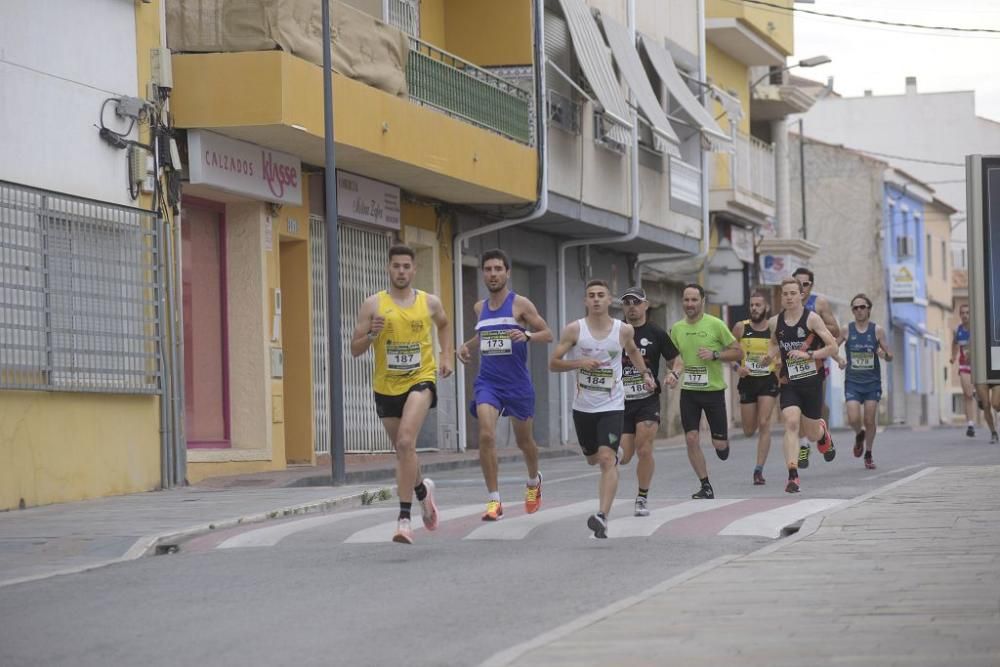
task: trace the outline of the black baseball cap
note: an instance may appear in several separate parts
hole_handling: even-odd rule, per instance
[[[645,291],[640,287],[630,287],[621,295],[620,299],[623,300],[629,297],[636,298],[642,301],[646,301],[647,299]]]

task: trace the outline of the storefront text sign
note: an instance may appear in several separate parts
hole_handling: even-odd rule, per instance
[[[337,199],[338,217],[363,222],[393,229],[400,229],[400,188],[395,186],[346,172],[337,171]]]
[[[188,132],[189,164],[189,179],[191,183],[208,185],[227,192],[276,203],[302,205],[302,182],[301,161],[295,156],[273,150],[206,131],[193,130]]]
[[[916,296],[916,292],[915,265],[911,263],[896,263],[889,266],[890,280],[890,298],[894,300],[913,300]]]

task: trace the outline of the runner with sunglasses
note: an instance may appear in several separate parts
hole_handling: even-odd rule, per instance
[[[622,294],[621,298],[626,321],[633,327],[635,344],[639,349],[647,366],[652,372],[655,387],[651,390],[645,386],[645,376],[633,365],[628,357],[623,358],[623,380],[625,391],[625,411],[619,458],[619,465],[627,464],[635,453],[638,459],[636,469],[638,488],[634,509],[634,516],[649,516],[647,505],[649,488],[655,471],[653,444],[660,422],[660,396],[659,365],[661,357],[669,363],[679,354],[665,330],[648,320],[647,313],[649,306],[645,292],[641,287],[631,287]]]
[[[848,422],[855,432],[854,457],[861,457],[864,452],[864,464],[867,469],[876,469],[872,456],[872,449],[876,431],[876,422],[878,407],[882,394],[881,367],[879,360],[892,361],[893,355],[887,344],[884,329],[870,320],[872,302],[865,294],[859,293],[852,298],[851,305],[854,321],[849,324],[847,332],[838,339],[838,343],[845,343],[846,359],[837,361],[840,368],[845,370],[845,398]]]
[[[804,307],[817,313],[835,339],[840,337],[840,328],[829,301],[824,297],[811,293],[815,283],[814,272],[804,267],[799,267],[794,271],[793,276],[799,282],[802,292],[802,301]],[[798,466],[801,470],[809,466],[809,456],[811,452],[809,440],[802,436],[799,443],[800,447],[799,451]],[[830,371],[826,361],[821,370],[821,408],[825,408],[825,380]],[[829,462],[835,455],[834,450],[828,450],[824,455],[824,459]],[[832,358],[839,360],[835,354]]]

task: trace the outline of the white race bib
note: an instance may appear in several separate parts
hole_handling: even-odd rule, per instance
[[[746,366],[752,376],[768,376],[771,372],[770,364],[763,361],[765,355],[748,355],[746,361]]]
[[[479,333],[480,343],[480,351],[482,356],[508,355],[512,354],[512,341],[510,337],[510,330],[486,330]]]
[[[810,359],[798,359],[788,358],[786,363],[788,374],[790,380],[797,380],[816,375],[818,373],[814,360]]]
[[[387,369],[389,373],[402,374],[412,372],[420,368],[422,363],[421,354],[420,343],[415,342],[413,343],[387,343],[386,348],[386,353]]]
[[[599,368],[595,369],[580,369],[578,376],[578,383],[580,388],[587,391],[596,391],[610,394],[614,378],[614,374],[613,369],[607,368]]]
[[[874,370],[875,361],[874,363],[875,355],[871,352],[855,352],[851,351],[851,368],[854,370]]]
[[[645,375],[641,373],[634,366],[628,366],[623,368],[623,382],[626,398],[626,400],[633,400],[648,397],[654,393],[645,387]]]
[[[707,367],[701,366],[685,367],[682,383],[682,388],[689,389],[700,389],[707,388],[709,384]]]

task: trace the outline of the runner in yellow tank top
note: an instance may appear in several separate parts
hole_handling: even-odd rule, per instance
[[[736,323],[731,331],[745,353],[742,362],[733,364],[733,369],[739,377],[737,388],[740,398],[741,421],[744,433],[748,438],[758,432],[756,463],[753,474],[753,485],[762,485],[766,483],[763,472],[771,444],[771,420],[774,407],[779,391],[776,361],[763,362],[768,357],[771,334],[768,303],[769,295],[762,290],[756,290],[749,299],[749,319]]]
[[[412,544],[411,511],[413,493],[422,505],[422,519],[426,529],[435,531],[438,521],[433,482],[421,475],[416,450],[416,440],[429,410],[436,406],[436,376],[449,377],[453,368],[453,345],[451,328],[439,297],[410,287],[416,271],[415,252],[407,246],[397,245],[389,249],[389,266],[390,288],[367,298],[360,308],[351,342],[352,356],[358,357],[374,345],[375,358],[373,384],[377,412],[396,452],[397,460],[396,476],[400,507],[397,530],[392,541]],[[441,348],[440,363],[434,361],[432,325],[437,328]]]
[[[391,396],[405,395],[417,384],[436,381],[437,367],[433,352],[431,330],[432,318],[428,303],[428,294],[413,289],[413,302],[406,306],[396,302],[387,290],[377,294],[377,312],[384,320],[384,326],[374,340],[373,349],[375,360],[373,378],[374,393]]]

